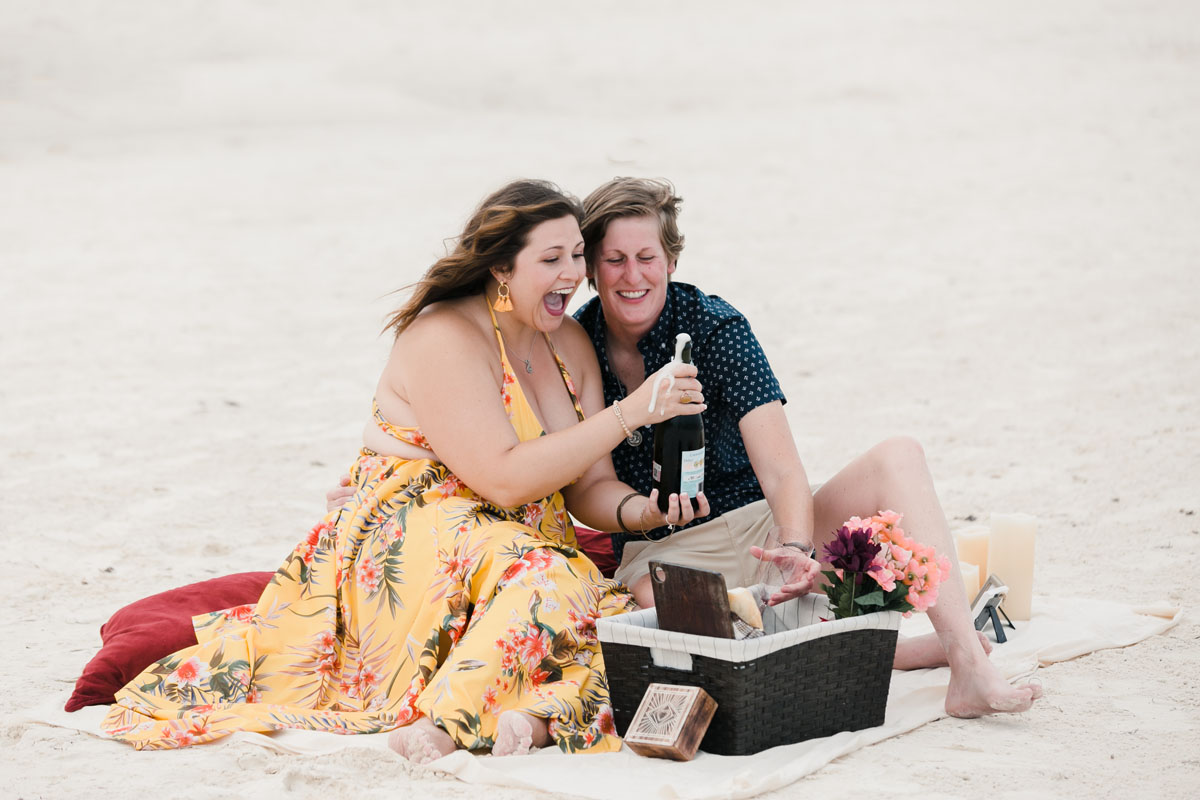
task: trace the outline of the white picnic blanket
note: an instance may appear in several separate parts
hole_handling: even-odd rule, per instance
[[[885,723],[877,727],[774,748],[751,756],[723,756],[701,753],[691,762],[681,763],[641,757],[624,747],[619,753],[569,756],[551,748],[527,756],[477,756],[461,750],[432,763],[429,767],[470,783],[526,788],[604,800],[619,796],[704,800],[708,798],[746,798],[786,786],[854,750],[906,732],[944,716],[944,701],[949,678],[948,668],[893,672]],[[996,646],[991,658],[1011,681],[1027,678],[1040,666],[1071,659],[1097,650],[1127,646],[1169,629],[1179,621],[1181,609],[1163,604],[1140,607],[1105,601],[1036,597],[1034,619],[1009,632],[1009,642]],[[352,747],[387,751],[386,734],[348,737],[315,732],[286,731],[268,735],[239,732],[229,738],[288,753],[325,753]],[[26,719],[100,735],[98,725],[109,707],[91,707],[71,714],[62,710],[65,695],[26,711]],[[927,618],[915,616],[901,626],[902,635],[917,635],[930,631]]]

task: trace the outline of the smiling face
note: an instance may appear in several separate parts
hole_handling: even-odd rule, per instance
[[[619,217],[608,224],[592,265],[592,273],[607,325],[620,338],[638,340],[653,328],[665,305],[669,275],[675,271],[675,261],[668,259],[661,240],[658,221],[654,216]]]
[[[507,281],[513,306],[513,315],[522,323],[542,331],[555,331],[561,323],[571,297],[585,277],[584,242],[576,219],[570,216],[541,223],[529,231],[525,245],[516,256],[512,269],[506,273],[493,268],[493,278]],[[491,288],[489,295],[495,297],[495,288]]]

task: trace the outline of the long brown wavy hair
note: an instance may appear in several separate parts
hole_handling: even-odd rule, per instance
[[[482,293],[493,268],[507,272],[512,269],[517,254],[526,246],[529,232],[540,223],[571,216],[581,223],[583,215],[579,201],[548,181],[524,179],[512,182],[485,198],[469,219],[452,252],[436,261],[418,282],[412,285],[413,291],[408,300],[389,317],[384,330],[392,330],[397,337],[412,322],[422,310],[435,302]]]

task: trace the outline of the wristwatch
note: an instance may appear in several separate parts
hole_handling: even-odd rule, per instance
[[[811,559],[814,555],[816,550],[815,544],[805,544],[798,542],[785,542],[780,544],[783,546],[799,550]]]

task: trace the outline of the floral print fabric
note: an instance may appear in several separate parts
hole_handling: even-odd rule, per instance
[[[513,708],[548,720],[551,737],[564,751],[619,749],[595,626],[596,618],[632,610],[632,600],[620,585],[604,578],[579,549],[560,493],[512,510],[498,507],[477,496],[438,461],[383,457],[365,449],[351,471],[357,490],[351,501],[315,526],[280,566],[257,604],[195,618],[199,644],[156,662],[119,692],[102,727],[107,733],[138,748],[172,748],[214,740],[233,732],[297,728],[347,734],[384,732],[427,715],[467,749],[491,748],[499,714]],[[530,414],[510,415],[522,441],[543,434],[517,418],[536,419]],[[530,410],[516,381],[504,384],[505,401]]]

